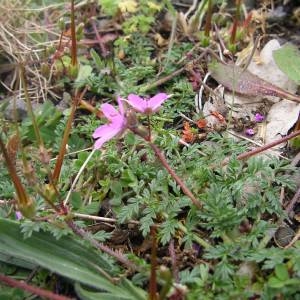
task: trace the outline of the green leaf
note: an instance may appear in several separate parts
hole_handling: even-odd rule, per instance
[[[284,45],[284,46],[277,50],[273,51],[273,56],[276,63],[280,70],[286,74],[289,78],[290,79],[294,81],[298,84],[300,84],[300,52],[297,48],[297,47],[289,43],[288,43]]]
[[[284,264],[279,264],[277,265],[276,265],[275,269],[275,273],[279,280],[284,281],[288,279],[289,277],[288,271],[286,265]]]
[[[98,54],[94,49],[91,49],[90,52],[90,54],[99,72],[105,67],[104,63],[100,56]]]
[[[5,262],[5,263],[21,267],[27,269],[32,269],[36,268],[36,264],[31,263],[25,260],[20,259],[10,256],[12,255],[1,253],[0,251],[0,261]]]
[[[82,202],[81,195],[79,192],[72,192],[71,194],[70,201],[72,205],[73,208],[77,210],[78,209],[82,206]]]
[[[268,281],[268,285],[272,288],[281,288],[285,286],[285,282],[283,281],[282,281],[276,277],[271,277]]]
[[[30,238],[24,239],[21,230],[19,223],[6,219],[0,218],[0,254],[7,255],[35,264],[73,280],[87,285],[96,288],[104,290],[111,290],[117,287],[109,281],[103,277],[101,271],[109,272],[113,267],[102,257],[100,253],[80,243],[72,237],[66,236],[57,241],[49,232],[33,232]]]
[[[83,65],[81,66],[80,66],[78,75],[76,79],[76,83],[78,83],[82,82],[88,78],[92,73],[92,67],[89,65]]]
[[[108,291],[110,292],[97,292],[89,291],[83,288],[80,284],[76,284],[75,286],[75,290],[80,299],[87,300],[99,300],[97,299],[106,300],[144,300],[148,297],[145,295],[147,295],[145,291],[133,285],[129,280],[125,279],[117,286],[114,286],[114,289],[110,290]]]

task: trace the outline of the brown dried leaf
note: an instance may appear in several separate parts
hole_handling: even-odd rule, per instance
[[[226,88],[239,94],[249,96],[247,97],[266,96],[274,96],[287,99],[298,102],[300,102],[300,97],[292,94],[268,82],[253,74],[246,70],[245,71],[241,68],[233,64],[224,64],[220,62],[215,61],[209,64],[209,70],[212,77]]]

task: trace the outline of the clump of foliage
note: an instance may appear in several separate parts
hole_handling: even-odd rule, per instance
[[[208,64],[203,47],[197,48],[194,42],[201,34],[201,20],[206,13],[205,45],[214,47],[211,22],[213,17],[222,17],[222,12],[212,16],[219,3],[204,0],[188,21],[180,14],[181,25],[187,24],[175,41],[176,23],[173,19],[168,33],[161,29],[160,20],[167,12],[176,17],[176,12],[170,1],[115,1],[100,0],[94,3],[77,3],[76,21],[84,23],[75,27],[73,23],[74,7],[66,12],[67,17],[71,16],[70,24],[64,24],[58,48],[52,52],[50,62],[37,64],[50,87],[47,99],[30,113],[30,101],[28,117],[19,122],[5,120],[1,109],[1,148],[7,167],[0,165],[0,265],[3,275],[1,282],[13,277],[28,281],[21,290],[1,287],[0,298],[22,299],[29,296],[28,285],[34,286],[32,292],[42,297],[41,290],[48,289],[70,297],[76,296],[82,299],[222,299],[278,298],[297,299],[300,278],[299,241],[280,247],[273,234],[290,217],[280,201],[283,189],[287,194],[295,190],[295,183],[291,175],[296,169],[287,162],[274,157],[256,156],[241,161],[240,156],[248,150],[249,144],[230,138],[224,128],[198,128],[191,131],[195,137],[192,144],[180,141],[183,117],[196,124],[203,116],[194,109],[195,88],[200,85]],[[126,124],[112,136],[107,128],[115,130],[116,111],[108,119],[103,104],[114,110],[114,99],[124,97],[125,112],[117,111],[117,117],[124,118]],[[115,25],[114,30],[92,32],[93,39],[85,39],[94,24],[90,16],[100,11],[102,19]],[[20,72],[25,101],[29,100],[28,87],[36,81],[25,68]],[[129,94],[140,94],[149,106],[133,113],[136,108],[130,101]],[[102,126],[106,131],[105,144],[95,148],[92,136]],[[71,96],[66,109],[60,109],[52,103],[60,102],[54,97],[67,91]],[[153,94],[165,96],[161,109],[152,109],[148,101]],[[243,43],[236,35],[231,41],[236,51]],[[47,32],[36,36],[30,33],[32,39],[47,40]],[[61,6],[61,1],[45,1],[45,5]],[[28,1],[29,8],[40,8],[37,1]],[[235,26],[239,25],[240,13],[235,13]],[[31,208],[27,216],[24,208]],[[111,32],[116,35],[111,42]],[[154,33],[159,34],[159,44]],[[20,287],[15,281],[11,286]]]

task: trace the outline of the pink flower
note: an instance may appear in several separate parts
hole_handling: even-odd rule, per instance
[[[254,117],[256,123],[257,122],[262,122],[264,120],[264,116],[258,113],[256,113]]]
[[[95,150],[96,149],[100,149],[104,143],[111,139],[115,136],[121,134],[126,128],[126,119],[122,102],[122,100],[119,96],[117,100],[119,107],[119,111],[118,111],[111,105],[106,103],[101,105],[101,109],[106,118],[108,119],[109,123],[104,125],[99,126],[94,132],[92,136],[93,136],[93,138],[97,139],[94,145]]]
[[[158,111],[163,102],[167,100],[170,96],[164,93],[160,93],[156,95],[149,99],[142,98],[137,95],[133,94],[130,94],[127,101],[136,111],[141,113],[148,114],[154,113]]]
[[[254,129],[250,128],[248,129],[246,129],[245,133],[247,134],[245,135],[252,136],[256,133],[255,132]]]

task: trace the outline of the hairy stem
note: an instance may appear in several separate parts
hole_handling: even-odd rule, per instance
[[[180,187],[184,194],[190,198],[194,205],[200,208],[202,207],[202,203],[198,200],[197,200],[193,194],[171,167],[168,163],[164,155],[156,145],[149,140],[149,139],[139,128],[135,127],[130,127],[129,129],[134,133],[141,137],[147,142],[154,152],[158,159],[159,159],[163,166]]]
[[[19,281],[7,276],[0,274],[0,281],[7,285],[8,285],[14,288],[18,288],[47,299],[54,300],[70,300],[73,299],[65,296],[61,296],[50,291],[42,289],[38,287],[31,285],[30,285],[24,281]]]

